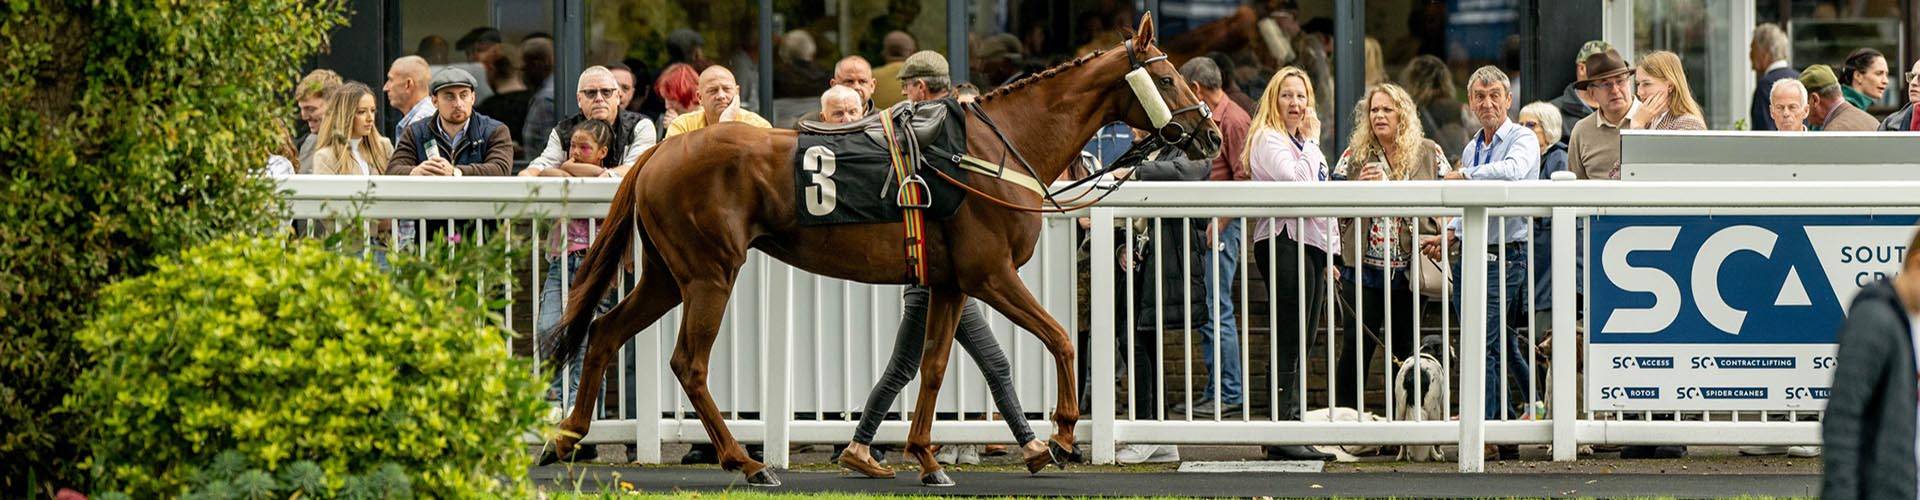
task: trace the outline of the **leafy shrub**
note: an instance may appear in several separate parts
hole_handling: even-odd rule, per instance
[[[294,118],[287,99],[301,63],[325,42],[327,32],[344,21],[344,1],[332,0],[164,1],[10,0],[0,6],[0,156],[0,258],[0,497],[52,496],[54,485],[80,485],[85,443],[75,440],[85,422],[58,410],[83,365],[73,334],[85,322],[100,286],[150,269],[152,260],[232,232],[260,228],[275,222],[273,184],[253,175],[286,130],[277,124]]]
[[[311,242],[285,244],[267,239],[231,237],[160,260],[152,273],[107,287],[92,319],[77,335],[91,365],[76,382],[66,409],[92,422],[83,437],[94,453],[86,466],[97,475],[96,489],[123,491],[137,498],[177,496],[200,484],[197,494],[243,497],[316,481],[314,472],[292,463],[314,461],[342,497],[380,494],[393,480],[350,479],[351,472],[374,470],[377,477],[403,475],[423,497],[463,497],[499,492],[501,480],[521,488],[528,457],[518,440],[539,422],[542,386],[526,360],[511,358],[499,317],[483,310],[473,273],[445,267],[441,261],[395,256],[394,268],[416,270],[397,278],[366,261],[330,252]],[[472,255],[486,252],[450,252],[436,244],[428,255]],[[251,463],[263,473],[247,473]]]

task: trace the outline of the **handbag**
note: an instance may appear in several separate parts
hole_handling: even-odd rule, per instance
[[[1416,291],[1420,296],[1440,299],[1451,293],[1452,277],[1449,270],[1441,266],[1433,259],[1424,255],[1417,255],[1415,259],[1415,265],[1419,266],[1418,273],[1419,280]]]

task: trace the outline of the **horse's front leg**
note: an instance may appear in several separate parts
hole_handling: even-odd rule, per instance
[[[921,465],[921,482],[927,486],[946,487],[954,484],[943,471],[931,451],[931,426],[935,417],[937,397],[943,380],[960,312],[965,296],[952,286],[932,287],[928,311],[927,327],[920,368],[921,389],[918,395],[906,451],[918,459]]]
[[[1057,429],[1049,439],[1048,445],[1061,460],[1076,461],[1080,458],[1075,444],[1075,428],[1080,415],[1078,406],[1075,350],[1064,329],[1040,304],[1027,288],[1015,269],[1010,266],[995,272],[976,289],[969,291],[993,308],[1007,317],[1016,325],[1032,333],[1046,346],[1056,365],[1058,396],[1053,419]]]

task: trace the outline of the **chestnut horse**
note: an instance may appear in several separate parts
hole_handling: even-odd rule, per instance
[[[549,335],[546,355],[554,366],[564,366],[584,340],[587,344],[576,405],[562,422],[554,451],[566,457],[589,427],[606,369],[621,345],[676,306],[685,305],[684,318],[669,365],[689,397],[726,470],[740,470],[753,486],[779,485],[770,468],[751,458],[732,436],[706,386],[710,353],[739,271],[751,248],[816,275],[876,284],[909,284],[902,223],[801,226],[796,221],[795,132],[725,123],[666,140],[639,158],[640,168],[621,183],[603,227],[578,270],[563,319]],[[1151,15],[1120,48],[1090,54],[981,97],[977,103],[988,119],[968,112],[966,127],[969,150],[977,157],[1002,161],[1009,170],[1029,169],[1035,179],[1056,179],[1100,126],[1116,121],[1155,131],[1194,157],[1213,157],[1222,141],[1205,107],[1153,43]],[[926,224],[926,280],[931,292],[919,391],[907,451],[920,461],[923,483],[950,484],[929,450],[931,421],[964,297],[975,296],[1039,338],[1053,358],[1057,370],[1058,396],[1050,447],[1072,451],[1078,417],[1074,350],[1065,331],[1029,292],[1016,270],[1033,255],[1042,223],[1040,214],[974,199],[949,218]],[[589,314],[620,271],[638,233],[643,250],[639,283],[622,303],[594,321]],[[1040,194],[989,176],[973,175],[965,182],[982,194],[1034,210],[1043,206]],[[1147,96],[1145,106],[1126,76],[1134,71]]]

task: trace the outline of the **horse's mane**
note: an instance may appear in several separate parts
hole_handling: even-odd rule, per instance
[[[1085,54],[1074,59],[1048,68],[1038,73],[1028,75],[1003,85],[981,96],[976,100],[983,102],[1011,93],[1057,75],[1067,70],[1083,65],[1087,62],[1105,53],[1109,49],[1101,49]]]

